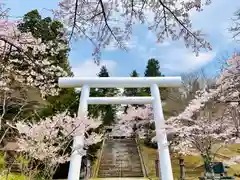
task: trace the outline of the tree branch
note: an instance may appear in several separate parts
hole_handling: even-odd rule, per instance
[[[120,46],[122,47],[121,43],[115,35],[112,30],[108,23],[108,21],[104,6],[103,2],[101,1],[103,0],[99,0],[100,5],[101,7],[104,20],[105,24],[107,28],[110,32],[113,37]]]
[[[0,118],[0,131],[2,126],[2,121],[5,115],[6,111],[6,100],[7,96],[6,98],[6,92],[4,92],[3,103],[2,108],[3,106],[2,114]]]
[[[159,2],[163,7],[164,8],[168,10],[179,24],[194,38],[195,39],[204,47],[205,46],[199,38],[188,29],[180,19],[178,19],[178,17],[172,12],[170,8],[165,5],[162,1],[163,0],[158,0]]]
[[[70,42],[73,35],[76,24],[77,14],[78,4],[78,0],[76,0],[75,3],[75,7],[74,16],[74,20],[71,33],[69,38],[69,42]]]

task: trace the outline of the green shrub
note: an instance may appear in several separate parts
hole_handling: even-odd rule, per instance
[[[98,142],[100,143],[94,144],[89,146],[87,152],[90,156],[90,160],[93,161],[97,158],[96,154],[99,149],[101,148],[102,142]]]
[[[151,148],[157,149],[158,148],[157,143],[151,141],[152,137],[146,137],[144,140],[144,145]]]

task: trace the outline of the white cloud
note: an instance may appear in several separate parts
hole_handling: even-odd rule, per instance
[[[207,64],[211,61],[213,60],[216,55],[216,52],[212,51],[206,52],[202,52],[197,56],[194,54],[183,49],[173,49],[172,54],[167,54],[166,57],[167,59],[162,63],[162,67],[167,70],[178,73],[186,72],[190,72],[196,70],[201,67]]]
[[[133,36],[132,38],[127,41],[123,41],[122,44],[129,50],[134,49],[137,45],[137,37]],[[119,48],[117,43],[115,40],[111,41],[109,45],[108,44],[104,50],[107,51],[115,51],[119,50]]]
[[[99,72],[102,65],[106,66],[110,74],[110,75],[114,75],[114,72],[117,66],[117,63],[115,61],[109,60],[101,60],[100,65],[95,64],[93,60],[86,60],[74,67],[72,67],[72,70],[75,76],[86,77],[96,77]]]
[[[156,36],[154,32],[148,31],[145,37],[143,36],[142,42],[137,42],[138,46],[136,56],[139,56],[139,58],[143,59],[144,63],[150,58],[155,58],[159,60],[161,68],[164,73],[179,73],[193,71],[198,69],[216,59],[217,54],[221,54],[224,49],[229,51],[232,47],[236,47],[236,43],[233,42],[232,36],[229,32],[228,29],[231,23],[231,18],[233,18],[233,14],[240,6],[240,0],[233,0],[232,4],[224,0],[216,0],[218,1],[213,1],[211,5],[204,7],[204,10],[200,12],[196,12],[194,11],[190,13],[190,17],[193,25],[193,29],[200,29],[206,35],[205,39],[211,43],[213,50],[208,52],[200,52],[197,58],[194,53],[191,52],[191,49],[187,49],[182,41],[174,41],[167,39],[162,43],[156,43]],[[213,70],[210,67],[209,71]]]

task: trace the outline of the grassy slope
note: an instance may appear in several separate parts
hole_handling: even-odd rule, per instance
[[[188,179],[198,179],[197,177],[201,176],[201,174],[204,170],[203,169],[198,167],[203,164],[202,163],[200,156],[185,156],[185,165],[186,175]],[[149,148],[145,146],[144,146],[142,142],[140,145],[144,161],[145,162],[149,177],[155,179],[154,177],[156,176],[155,169],[155,165],[156,153],[157,153],[155,149]],[[219,152],[222,155],[230,157],[231,156],[236,155],[240,155],[240,152],[238,152],[238,149],[240,149],[240,144],[236,145],[230,145],[226,148],[221,149]],[[178,158],[174,157],[172,159],[172,165],[174,176],[177,179],[179,176],[179,167]],[[240,172],[240,165],[233,165],[228,171],[229,176],[234,174],[234,172]],[[216,159],[222,161],[221,157],[216,157]],[[240,180],[240,177],[235,179]]]
[[[10,173],[7,178],[7,180],[27,180],[27,177],[19,174]],[[6,176],[0,176],[0,180],[6,180]]]

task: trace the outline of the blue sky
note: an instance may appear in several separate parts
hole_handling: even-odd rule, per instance
[[[113,48],[103,51],[101,61],[102,65],[106,65],[112,76],[128,76],[133,69],[136,69],[142,76],[147,62],[148,58],[157,58],[160,62],[162,72],[167,75],[174,75],[195,70],[202,67],[205,67],[209,74],[215,74],[219,66],[219,60],[229,55],[234,51],[240,48],[240,44],[235,43],[231,37],[231,35],[227,30],[231,23],[231,18],[233,18],[233,13],[238,9],[240,9],[240,0],[231,0],[231,2],[226,0],[213,0],[212,4],[204,9],[202,12],[194,12],[190,15],[194,26],[192,27],[201,29],[206,35],[206,38],[211,44],[214,50],[206,52],[201,52],[197,58],[190,49],[186,49],[183,43],[179,41],[175,42],[167,41],[161,44],[157,44],[155,35],[143,26],[139,26],[135,27],[133,37],[129,42],[131,49],[127,52]],[[73,42],[71,46],[72,49],[69,58],[75,75],[80,76],[95,76],[99,69],[99,67],[92,61],[92,47],[90,43],[86,41],[79,41],[77,42]],[[10,14],[11,18],[16,18],[20,17],[32,9],[38,9],[43,16],[52,15],[48,9],[57,8],[58,0],[3,0],[9,8],[11,8]]]

